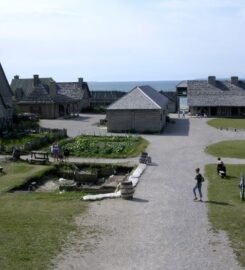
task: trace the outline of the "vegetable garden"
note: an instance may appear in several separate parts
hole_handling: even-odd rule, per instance
[[[147,147],[148,143],[146,140],[141,137],[135,136],[99,136],[83,135],[75,138],[63,140],[59,142],[62,148],[65,148],[69,149],[72,156],[83,157],[95,157],[116,158],[121,158],[137,156]]]

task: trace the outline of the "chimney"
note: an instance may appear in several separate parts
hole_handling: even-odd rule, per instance
[[[56,96],[57,92],[56,83],[55,81],[51,81],[49,84],[49,95],[52,97]]]
[[[19,79],[19,75],[15,75],[14,78],[15,79]]]
[[[78,78],[78,84],[81,88],[82,87],[84,80],[83,82],[83,78]]]
[[[239,81],[238,76],[231,76],[231,84],[237,85],[238,83],[238,79]]]
[[[34,86],[38,86],[40,82],[39,77],[39,75],[33,75],[33,84]]]
[[[216,83],[216,77],[214,76],[208,76],[208,83],[212,85],[215,85]]]

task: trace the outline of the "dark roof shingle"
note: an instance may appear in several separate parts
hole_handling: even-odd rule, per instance
[[[111,105],[106,109],[110,110],[123,109],[123,110],[128,109],[157,109],[164,108],[167,106],[168,100],[167,98],[151,87],[147,85],[142,86],[136,87],[129,92]]]
[[[191,106],[244,106],[245,102],[245,81],[238,81],[237,85],[233,84],[227,80],[216,80],[215,84],[211,84],[206,80],[191,80],[186,83],[188,84],[187,97],[188,105]]]

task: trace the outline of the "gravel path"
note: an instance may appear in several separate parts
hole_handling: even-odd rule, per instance
[[[210,227],[207,217],[208,202],[204,203],[193,202],[192,189],[194,185],[195,168],[200,166],[202,173],[206,163],[216,162],[216,158],[206,155],[203,150],[206,145],[225,139],[236,139],[245,137],[245,133],[217,130],[205,125],[206,119],[193,118],[189,119],[176,119],[176,124],[169,124],[163,135],[145,136],[151,143],[147,150],[156,166],[148,166],[137,187],[134,200],[128,201],[117,199],[90,203],[89,211],[86,218],[77,218],[77,226],[88,226],[96,232],[101,232],[90,238],[81,246],[78,240],[70,247],[66,248],[58,257],[56,261],[56,270],[81,269],[91,269],[95,270],[110,269],[116,270],[127,269],[181,270],[185,269],[192,270],[203,269],[227,270],[235,270],[242,269],[238,265],[224,232],[214,234]],[[207,181],[203,183],[204,200],[206,200]],[[225,163],[231,162],[227,159],[224,159]]]

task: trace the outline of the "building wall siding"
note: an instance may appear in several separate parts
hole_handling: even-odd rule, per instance
[[[89,97],[85,97],[81,100],[80,105],[80,112],[82,109],[86,109],[90,107],[90,98]]]
[[[160,110],[107,110],[107,127],[109,132],[127,132],[125,131],[132,132],[160,132],[166,123],[166,111],[158,109]]]
[[[177,109],[177,105],[176,102],[170,101],[168,104],[168,112],[171,113],[176,113]]]
[[[20,104],[19,103],[18,108],[21,112],[25,112],[36,113],[40,115],[40,118],[49,119],[54,119],[59,117],[59,110],[58,105],[51,104],[33,105],[28,105]],[[38,108],[39,106],[41,110],[39,112]],[[32,108],[36,107],[35,108],[35,109]]]

